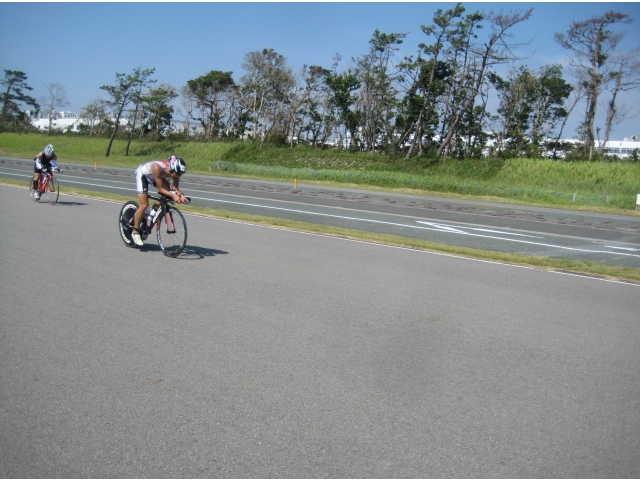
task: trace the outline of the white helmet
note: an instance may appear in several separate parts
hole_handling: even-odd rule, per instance
[[[48,157],[52,157],[54,153],[54,148],[52,144],[48,144],[44,149],[43,151],[44,155]]]
[[[184,174],[187,170],[186,164],[182,158],[174,156],[170,156],[169,159],[169,166],[170,172],[176,172],[180,175]]]

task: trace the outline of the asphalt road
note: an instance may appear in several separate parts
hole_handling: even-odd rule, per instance
[[[640,216],[607,215],[560,210],[425,197],[303,185],[294,190],[292,183],[243,180],[211,176],[185,175],[180,185],[196,205],[368,231],[416,238],[459,246],[547,257],[585,260],[640,269]],[[58,176],[62,190],[67,186],[135,196],[133,170],[70,165],[63,165],[66,173]],[[0,176],[28,180],[33,174],[33,161],[0,158]]]
[[[372,478],[496,478],[640,478],[640,286],[187,215],[189,237],[186,254],[174,260],[163,256],[154,242],[141,249],[126,249],[116,230],[120,204],[64,195],[56,206],[32,202],[23,188],[0,185],[0,247],[0,476],[7,478],[204,478]]]

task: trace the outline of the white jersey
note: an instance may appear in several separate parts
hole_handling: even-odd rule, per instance
[[[152,171],[152,165],[155,163],[160,164],[162,169],[161,178],[165,179],[169,179],[170,175],[165,172],[165,168],[170,165],[168,161],[151,161],[139,166],[135,171],[136,177],[137,193],[148,193],[148,183],[156,187],[155,177]]]

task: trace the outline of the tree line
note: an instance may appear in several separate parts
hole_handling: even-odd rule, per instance
[[[300,143],[320,148],[335,147],[407,158],[418,156],[429,159],[492,156],[519,156],[538,157],[550,149],[555,157],[569,116],[577,113],[577,106],[586,106],[577,133],[581,147],[580,154],[590,159],[600,154],[613,126],[631,114],[618,100],[620,93],[637,87],[640,81],[640,47],[628,52],[617,50],[624,33],[614,31],[614,26],[632,22],[628,15],[612,11],[583,21],[574,21],[566,33],[556,33],[553,40],[567,51],[569,60],[568,72],[574,81],[568,82],[560,65],[547,65],[535,71],[526,66],[510,67],[505,77],[498,74],[498,66],[519,61],[514,35],[518,25],[530,18],[533,9],[504,13],[468,13],[461,3],[448,10],[437,9],[430,25],[420,26],[424,37],[416,55],[397,59],[397,53],[407,34],[374,31],[366,53],[342,65],[342,57],[336,55],[330,68],[313,65],[294,72],[282,55],[269,48],[245,54],[240,79],[234,79],[233,72],[212,70],[178,89],[168,84],[155,86],[154,69],[135,68],[130,74],[117,73],[115,84],[100,86],[108,98],[94,100],[83,108],[81,134],[110,136],[106,156],[116,135],[126,138],[149,137],[161,140],[169,136],[178,114],[184,119],[183,138],[213,141],[244,138],[292,147]],[[39,109],[37,101],[28,95],[25,73],[5,70],[0,127],[5,130],[26,125],[17,102]],[[51,112],[66,103],[66,93],[60,84],[49,84],[42,102]],[[607,113],[603,129],[595,126],[598,105]],[[494,113],[487,107],[492,94],[499,105]],[[600,151],[594,149],[602,131],[603,136]]]

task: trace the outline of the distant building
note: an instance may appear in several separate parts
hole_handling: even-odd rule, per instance
[[[69,129],[73,132],[78,132],[79,130],[78,126],[86,123],[77,113],[68,111],[54,111],[53,113],[51,125],[52,129],[67,131]],[[33,126],[39,130],[44,131],[48,130],[49,126],[49,110],[41,110],[37,112],[28,110],[24,112],[30,119]],[[120,125],[127,125],[127,119],[125,118],[120,118]],[[111,118],[113,119],[113,115],[111,114]]]
[[[74,112],[57,112],[58,118],[79,118],[79,115]]]
[[[604,154],[612,156],[614,155],[623,158],[628,158],[637,150],[640,155],[640,139],[638,135],[633,135],[629,138],[626,138],[622,141],[607,141],[604,148]],[[596,142],[596,151],[600,146],[600,142]]]

